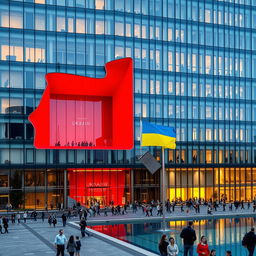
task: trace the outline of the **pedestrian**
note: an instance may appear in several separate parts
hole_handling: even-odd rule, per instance
[[[21,216],[19,212],[17,214],[17,219],[19,225],[20,223]]]
[[[61,256],[64,256],[65,242],[66,244],[67,239],[65,235],[64,236],[64,232],[62,228],[61,230],[60,228],[58,236],[57,234],[55,238],[55,246],[57,250],[57,252],[56,256],[59,256],[61,253]]]
[[[24,223],[26,223],[27,217],[27,212],[25,212],[24,211],[23,216]]]
[[[212,249],[210,253],[210,256],[216,256],[216,250],[214,249]]]
[[[245,235],[242,241],[242,245],[247,248],[248,252],[249,252],[249,256],[253,256],[256,242],[256,237],[254,228],[252,227],[250,231],[247,233]]]
[[[54,215],[52,221],[54,227],[54,229],[57,223],[57,219]]]
[[[107,206],[105,206],[104,209],[104,216],[108,216],[107,213]]]
[[[82,217],[79,226],[80,224],[80,228],[82,237],[86,237],[85,236],[86,233],[88,237],[90,237],[90,233],[86,231],[86,227],[87,225],[86,221],[84,217]]]
[[[41,215],[42,219],[42,222],[44,222],[45,217],[45,213],[43,211],[42,213],[42,217]]]
[[[230,250],[226,251],[226,256],[232,256],[232,254]]]
[[[74,237],[75,236],[71,235],[67,244],[67,250],[70,256],[74,256],[74,255],[76,248],[76,243],[74,239]]]
[[[167,248],[169,244],[168,244],[167,240],[167,236],[164,234],[163,234],[160,240],[158,248],[159,248],[160,256],[167,256]]]
[[[52,220],[53,220],[51,215],[49,215],[48,220],[48,221],[50,228],[52,224]]]
[[[3,233],[2,230],[2,223],[3,225],[2,220],[2,216],[0,216],[0,233],[2,234]]]
[[[76,236],[76,256],[80,256],[80,252],[81,248],[82,244],[81,246],[81,241],[79,240],[79,236]]]
[[[65,213],[62,214],[62,219],[63,227],[67,226],[66,225],[67,217]]]
[[[169,240],[169,245],[167,247],[167,255],[170,256],[177,256],[179,254],[179,250],[177,244],[176,245],[175,241],[173,237],[170,237]]]
[[[4,233],[8,233],[8,218],[7,217],[3,217],[2,221],[4,229]]]
[[[189,221],[187,227],[183,229],[180,235],[180,236],[183,240],[184,248],[184,256],[187,256],[189,252],[189,255],[192,256],[193,256],[193,247],[194,243],[196,240],[197,239],[195,231],[192,227],[193,226],[193,222],[191,221]]]
[[[205,236],[202,236],[200,240],[200,242],[197,247],[197,250],[198,256],[205,256],[210,254],[209,248],[207,242],[207,240]]]

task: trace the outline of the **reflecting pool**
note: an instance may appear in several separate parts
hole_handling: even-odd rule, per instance
[[[251,217],[249,218],[236,218],[214,219],[207,219],[194,222],[194,228],[198,237],[195,245],[197,245],[202,235],[207,237],[210,249],[216,249],[217,253],[217,256],[225,256],[225,250],[232,250],[232,255],[239,256],[248,255],[247,250],[242,246],[241,242],[244,235],[251,227],[255,225],[256,219]],[[161,229],[161,222],[147,223],[140,223],[136,223],[93,226],[91,228],[95,230],[146,249],[153,252],[158,253],[158,243],[162,233],[158,231]],[[182,245],[182,241],[179,236],[182,229],[187,225],[187,221],[172,221],[168,223],[169,230],[166,234],[175,238],[180,250],[180,255],[182,255],[183,250]],[[194,255],[196,255],[196,246],[194,246]]]

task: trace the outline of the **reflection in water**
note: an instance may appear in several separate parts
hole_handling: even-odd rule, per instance
[[[254,226],[256,218],[229,218],[225,219],[214,219],[195,221],[194,226],[197,236],[196,246],[197,245],[201,236],[206,235],[210,249],[216,249],[218,256],[224,256],[226,250],[232,250],[232,255],[237,256],[248,255],[246,250],[241,243],[244,234],[249,231],[252,226]],[[131,224],[121,224],[111,225],[93,226],[92,228],[98,231],[139,246],[151,251],[158,253],[158,242],[162,234],[159,230],[161,229],[161,225],[160,221],[155,223]],[[182,255],[183,250],[182,245],[182,241],[179,236],[182,229],[187,225],[187,221],[172,221],[167,224],[171,230],[167,235],[175,237],[175,239],[179,247]],[[196,247],[195,245],[194,250],[196,256]]]

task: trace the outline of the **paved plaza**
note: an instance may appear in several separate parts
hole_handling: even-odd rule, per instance
[[[28,224],[9,224],[9,234],[0,234],[0,256],[45,256],[56,255],[54,244],[53,245],[55,237],[59,230],[62,226],[60,220],[56,227],[57,228],[49,227],[46,219],[44,224],[40,218],[37,222],[31,220],[26,223]],[[100,256],[121,256],[130,256],[131,254],[124,251],[94,237],[86,237],[81,240],[82,245],[81,252],[81,256],[87,255]],[[73,227],[67,226],[63,229],[67,238],[71,235],[80,235],[80,231]]]
[[[8,255],[9,256],[23,256],[35,255],[39,256],[48,255],[55,255],[55,250],[53,242],[58,231],[62,227],[62,223],[59,217],[56,228],[48,226],[47,219],[43,222],[39,217],[37,221],[32,220],[28,220],[26,225],[23,223],[23,219],[21,224],[9,222],[9,234],[1,234],[0,237],[1,245],[0,256]],[[95,237],[86,237],[81,239],[82,245],[81,255],[113,256],[118,255],[126,256],[133,255]],[[126,215],[119,215],[113,216],[110,212],[106,218],[101,212],[101,216],[92,217],[88,217],[88,225],[93,224],[100,224],[112,222],[131,222],[137,220],[152,220],[150,221],[161,219],[156,216],[156,212],[154,209],[153,213],[154,217],[145,217],[140,207],[136,213],[133,213],[130,209]],[[185,207],[185,212],[181,212],[179,207],[176,208],[174,213],[167,213],[167,217],[174,219],[188,219],[210,217],[207,214],[207,210],[205,206],[201,206],[200,213],[196,213],[193,211],[187,212]],[[252,207],[244,209],[233,210],[231,211],[227,208],[225,212],[222,211],[222,207],[220,207],[217,212],[213,211],[213,216],[231,216],[229,217],[254,215]],[[80,235],[80,231],[76,228],[68,224],[64,229],[67,239],[71,235]],[[78,217],[72,217],[70,221],[78,221]],[[4,211],[0,214],[4,215]]]

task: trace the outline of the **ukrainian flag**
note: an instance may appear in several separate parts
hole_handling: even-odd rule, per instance
[[[142,121],[141,143],[141,146],[159,146],[167,148],[175,149],[176,147],[176,132],[174,128],[173,127],[169,127],[153,124],[148,122]]]

